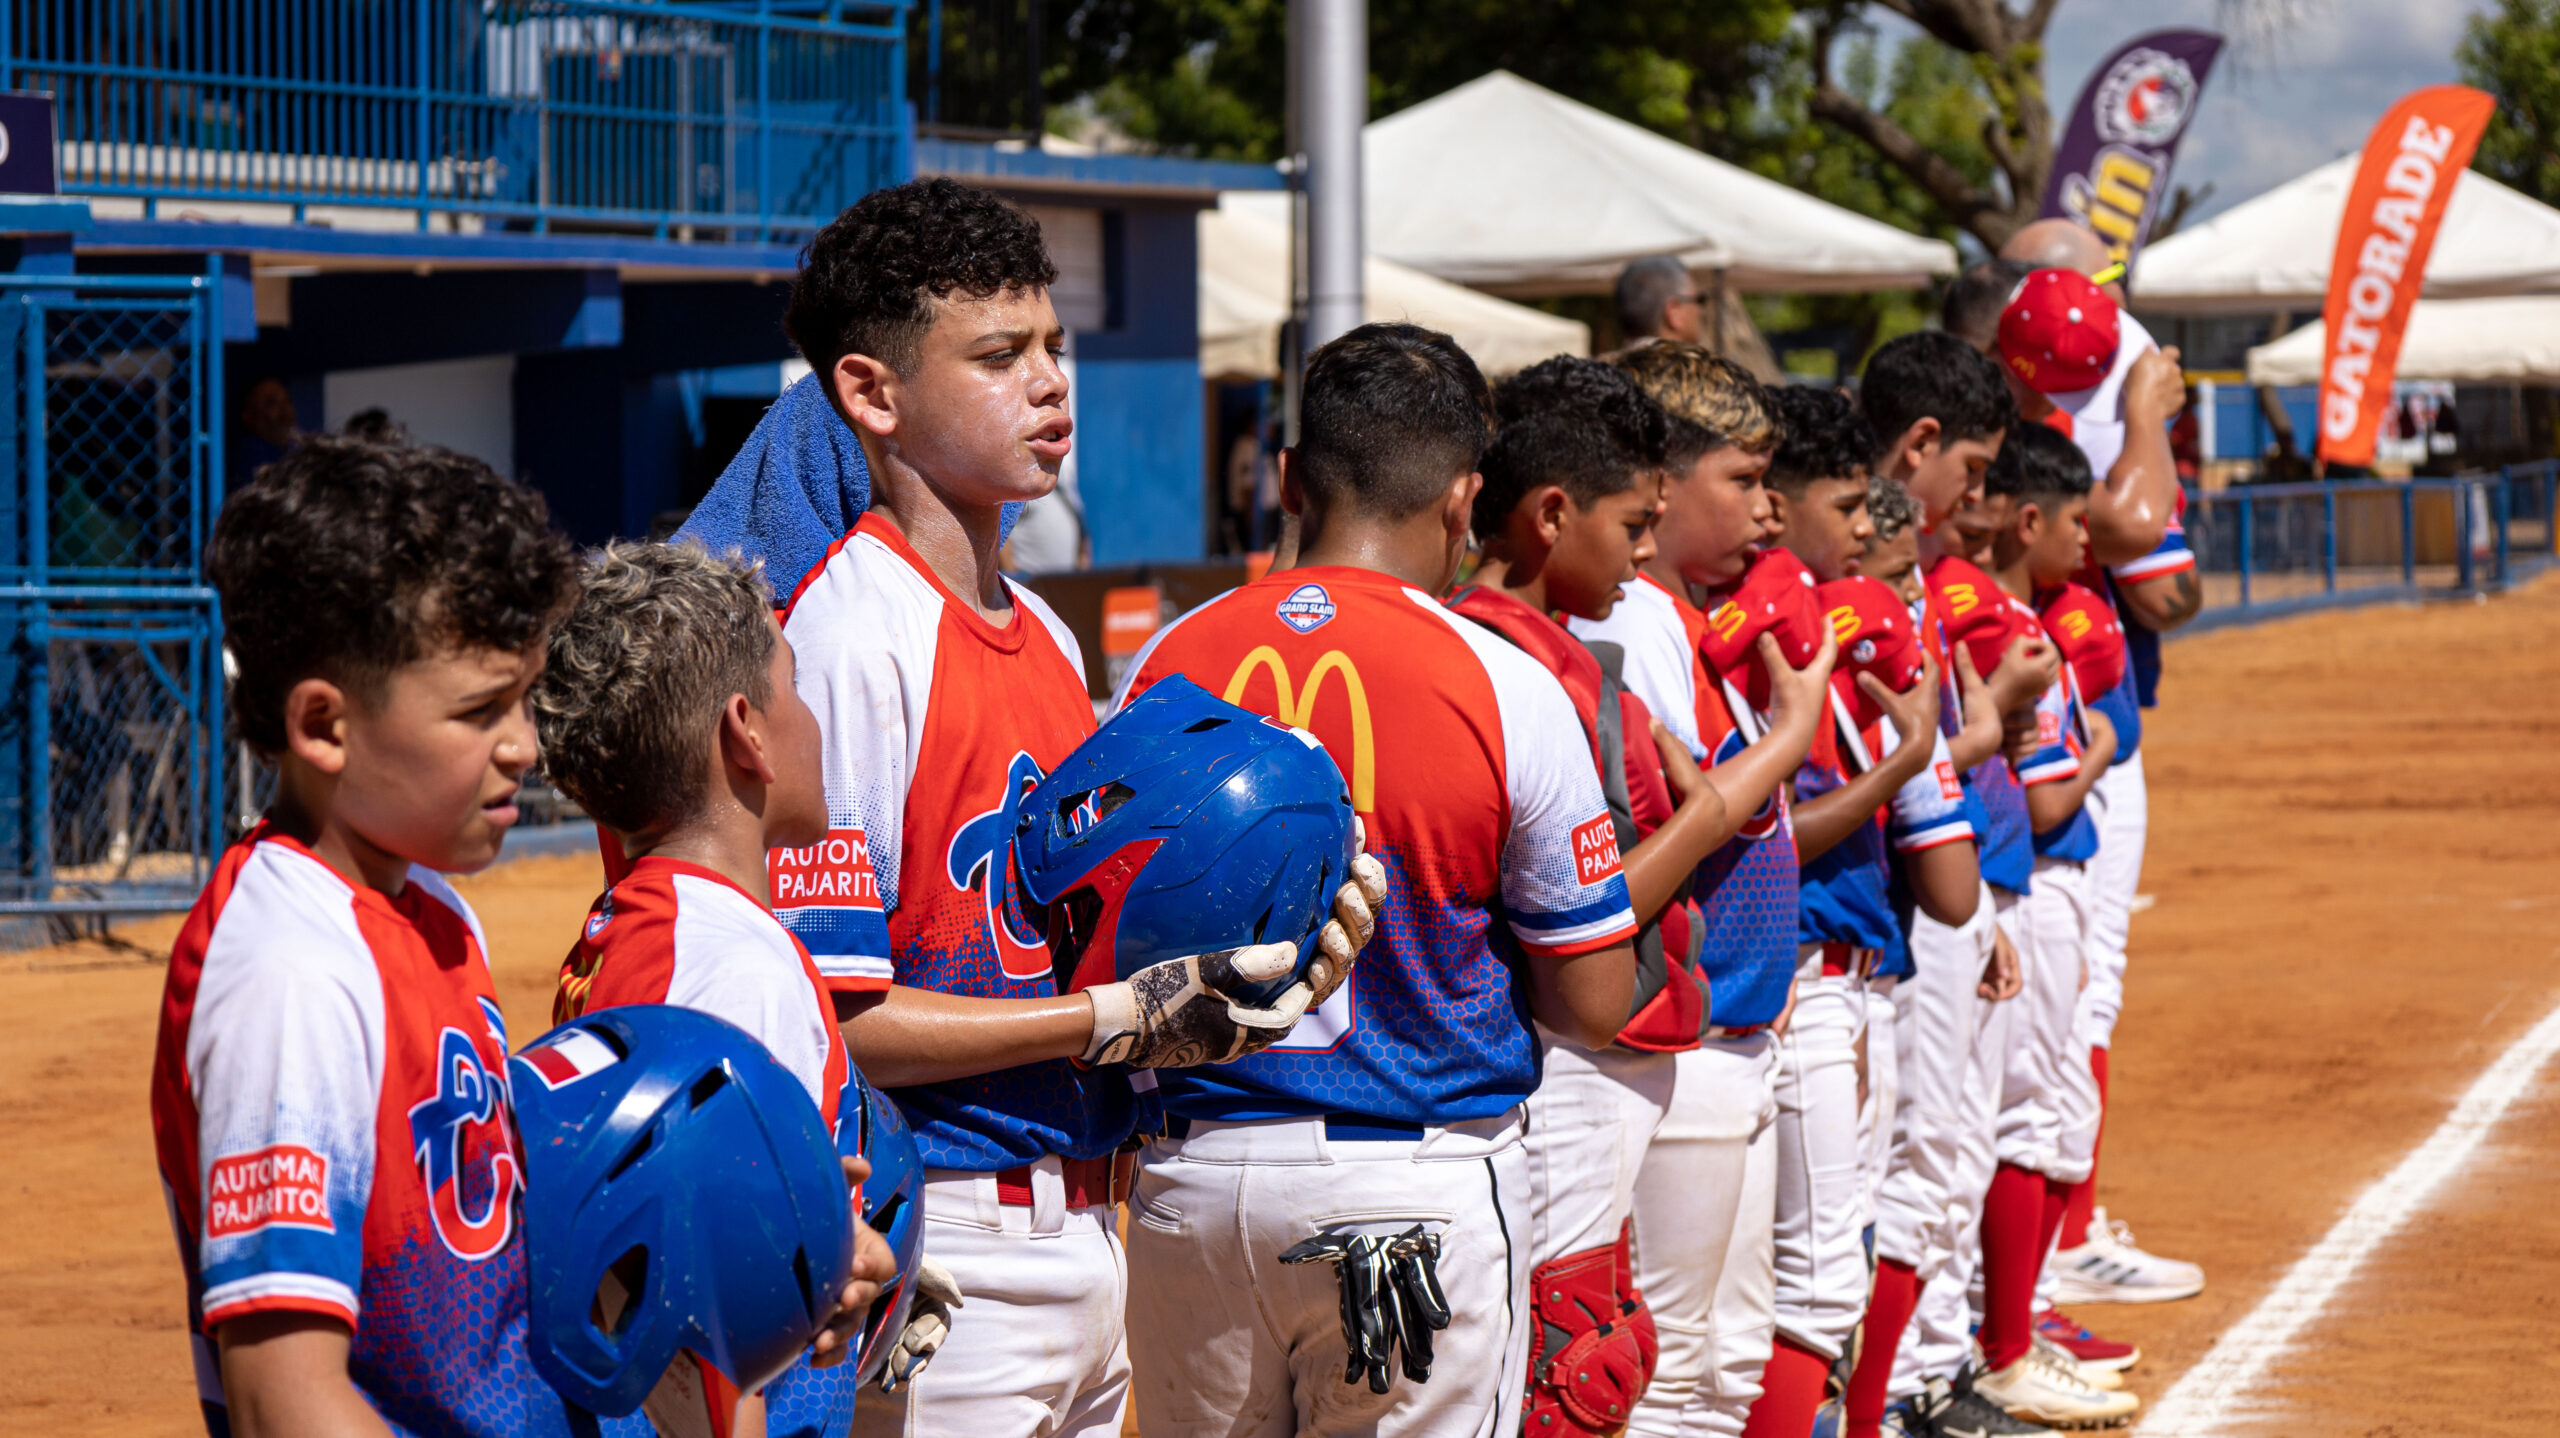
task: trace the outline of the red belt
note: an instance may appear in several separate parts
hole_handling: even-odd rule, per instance
[[[1879,950],[1839,943],[1826,943],[1821,946],[1821,972],[1828,977],[1855,975],[1863,979],[1871,974],[1878,960]]]
[[[1717,1041],[1743,1038],[1757,1034],[1768,1029],[1773,1025],[1765,1023],[1736,1026],[1709,1026],[1703,1031],[1702,1039],[1706,1041]]]
[[[1090,1159],[1060,1158],[1066,1206],[1074,1208],[1115,1205],[1127,1191],[1134,1168],[1135,1154],[1126,1150],[1102,1158]],[[1033,1169],[1027,1165],[998,1171],[996,1177],[999,1203],[1006,1206],[1034,1207]]]

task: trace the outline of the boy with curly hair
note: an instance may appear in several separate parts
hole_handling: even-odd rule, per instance
[[[573,595],[575,559],[537,497],[464,455],[312,436],[233,494],[215,523],[206,558],[238,669],[232,697],[240,735],[277,773],[276,799],[260,822],[224,854],[172,947],[150,1089],[159,1164],[177,1230],[206,1422],[211,1433],[567,1435],[570,1417],[527,1360],[528,1263],[515,1219],[524,1180],[505,1079],[508,1045],[477,917],[442,875],[477,871],[496,860],[538,745],[525,698],[543,669],[545,632]]]

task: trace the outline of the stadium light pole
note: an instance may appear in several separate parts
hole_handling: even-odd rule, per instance
[[[1302,62],[1298,68],[1306,173],[1309,307],[1304,345],[1307,352],[1362,323],[1364,239],[1361,136],[1367,108],[1366,0],[1301,0],[1304,20]]]

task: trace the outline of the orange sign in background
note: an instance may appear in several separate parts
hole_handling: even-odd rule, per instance
[[[2496,104],[2490,95],[2469,87],[2445,84],[2412,92],[2385,114],[2368,140],[2342,216],[2324,313],[2326,336],[2320,400],[2318,454],[2326,462],[2370,464],[2382,411],[2390,404],[2397,358],[2411,307],[2422,288],[2425,266],[2457,178],[2467,165]]]

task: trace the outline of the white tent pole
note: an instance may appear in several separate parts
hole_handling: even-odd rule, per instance
[[[1309,314],[1305,342],[1308,352],[1363,322],[1362,131],[1367,118],[1366,0],[1302,0],[1305,20],[1300,109],[1307,162]]]

